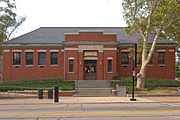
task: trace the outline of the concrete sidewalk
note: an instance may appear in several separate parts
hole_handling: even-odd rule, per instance
[[[47,99],[29,98],[24,98],[6,99],[0,99],[0,105],[11,104],[21,104],[19,105],[27,104],[82,104],[80,103],[89,104],[93,104],[98,103],[96,104],[117,103],[148,103],[165,102],[163,103],[169,102],[173,102],[180,103],[180,97],[136,97],[137,101],[130,101],[130,97],[60,97],[59,101],[58,103],[54,103],[54,100],[52,99]]]

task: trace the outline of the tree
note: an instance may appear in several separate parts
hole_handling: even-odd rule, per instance
[[[155,48],[157,40],[159,40],[163,38],[165,39],[172,40],[179,42],[180,28],[180,13],[179,15],[180,7],[180,0],[123,0],[122,4],[124,9],[124,19],[125,19],[128,26],[125,30],[128,34],[137,34],[137,33],[141,35],[142,43],[142,64],[139,72],[137,75],[137,88],[144,88],[145,82],[146,72],[147,66],[151,58]],[[152,43],[150,46],[146,43],[149,41],[148,38],[149,34],[153,34],[154,36]]]
[[[15,30],[25,21],[26,17],[20,17],[18,18],[15,12],[16,6],[14,2],[16,0],[0,0],[0,42],[4,41],[2,40],[7,40],[5,41],[9,40],[10,37]]]

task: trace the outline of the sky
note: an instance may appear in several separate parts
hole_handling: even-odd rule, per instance
[[[20,26],[16,33],[14,33],[12,37],[16,37],[24,34],[36,29],[40,27],[123,27],[125,26],[125,22],[123,18],[123,15],[122,0],[15,0],[16,5],[17,9],[17,15],[20,16],[26,16],[27,18],[25,22]]]

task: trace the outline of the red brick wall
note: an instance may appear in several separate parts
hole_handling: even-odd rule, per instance
[[[175,79],[175,52],[170,51],[173,50],[175,51],[175,47],[161,47],[159,46],[154,52],[153,61],[153,65],[148,65],[146,73],[146,77],[148,78],[152,78],[167,79]],[[121,61],[121,50],[129,48],[127,47],[119,47],[118,52],[118,68],[119,76],[122,77],[128,77],[132,76],[132,58],[128,59],[130,60],[129,62],[129,66],[122,66]],[[157,50],[166,50],[165,55],[165,66],[161,67],[158,64],[158,54]],[[135,70],[136,70],[136,75],[139,72],[140,68],[140,66],[137,66]]]
[[[2,75],[3,81],[19,79],[23,79],[44,78],[64,78],[64,52],[60,50],[64,49],[60,47],[4,47],[3,50],[3,73]],[[100,80],[112,79],[112,77],[116,75],[117,71],[119,75],[119,77],[130,77],[132,74],[132,68],[131,70],[132,62],[132,58],[129,59],[129,66],[125,66],[127,67],[121,65],[121,50],[124,50],[128,48],[126,47],[120,47],[119,46],[118,51],[114,50],[105,50],[102,52],[98,52],[97,59],[98,57],[97,64],[97,79]],[[159,47],[155,50],[153,58],[153,65],[149,65],[147,69],[146,76],[148,78],[172,79],[176,78],[175,77],[175,47]],[[65,71],[67,80],[83,80],[84,78],[84,59],[83,52],[78,52],[78,50],[69,50],[65,51],[65,56],[66,60],[65,63],[66,67]],[[30,50],[34,50],[34,65],[32,66],[26,66],[25,63],[25,50]],[[51,66],[50,63],[50,50],[54,49],[59,50],[59,53],[58,66]],[[46,66],[42,67],[38,66],[38,54],[37,50],[47,50],[46,55]],[[21,50],[21,65],[18,67],[13,66],[13,56],[12,50]],[[158,64],[158,54],[157,50],[166,50],[165,55],[165,66],[161,67]],[[73,73],[69,73],[69,58],[74,58],[74,71]],[[112,57],[112,73],[108,73],[108,57]],[[140,69],[140,66],[136,66],[136,75]],[[9,50],[9,52],[4,52],[4,50]],[[74,48],[76,47],[77,49],[77,46],[70,46]],[[109,46],[103,46],[106,48]],[[110,46],[111,48],[114,46]],[[81,66],[80,64],[81,61]]]
[[[78,55],[78,51],[76,50],[66,50],[65,53],[65,67],[66,65],[65,69],[66,79],[69,80],[77,80],[78,78],[78,72],[79,74],[78,70],[79,71],[78,67],[79,69],[79,63],[78,65],[79,61],[78,63],[79,60]],[[69,72],[69,58],[73,58],[74,62],[74,72]],[[77,46],[70,46],[74,48],[77,48]],[[66,47],[66,48],[70,48],[70,47]]]
[[[65,34],[65,41],[116,41],[116,34],[103,34],[103,32],[79,32],[79,34]]]
[[[64,64],[63,54],[64,54],[61,50],[64,48],[56,47],[4,47],[3,50],[3,73],[2,75],[3,81],[19,79],[25,79],[44,78],[61,78],[65,77],[63,75],[64,71],[63,70],[64,66],[63,62]],[[25,63],[25,50],[34,50],[33,63],[35,65],[31,66],[26,66]],[[38,54],[37,50],[47,50],[46,55],[46,65],[42,67],[41,68],[38,64]],[[59,50],[58,56],[59,56],[58,62],[58,66],[51,66],[50,63],[50,50]],[[13,54],[12,50],[21,50],[21,65],[17,67],[16,68],[13,64]],[[4,52],[4,50],[9,50],[9,52]]]
[[[112,80],[113,76],[115,76],[117,72],[117,51],[115,50],[105,50],[104,53],[104,66],[103,64],[104,68],[104,79],[111,80]],[[112,72],[108,72],[108,58],[112,57],[110,58],[112,58]]]
[[[3,76],[3,81],[19,79],[47,78],[64,78],[64,52],[65,54],[65,78],[68,80],[84,80],[84,51],[96,51],[98,56],[87,56],[90,57],[97,57],[97,80],[112,80],[114,76],[118,73],[120,77],[128,77],[132,76],[132,58],[129,59],[129,66],[121,66],[121,50],[126,50],[129,46],[121,46],[117,47],[116,45],[109,44],[101,45],[99,49],[95,47],[94,50],[78,50],[78,45],[72,44],[65,44],[65,49],[67,50],[63,51],[64,47],[60,46],[54,47],[56,46],[40,47],[21,47],[3,47],[3,71],[2,78]],[[146,78],[175,79],[175,47],[162,47],[158,46],[154,53],[153,60],[153,66],[148,66],[147,71]],[[65,34],[65,41],[116,41],[116,34],[103,34],[103,32],[81,32],[77,34]],[[34,50],[34,66],[25,66],[25,50]],[[58,66],[50,66],[50,50],[59,50]],[[21,65],[18,67],[13,66],[13,54],[12,50],[21,50]],[[46,50],[46,64],[43,68],[38,65],[38,54],[37,50]],[[165,66],[162,67],[158,66],[158,54],[157,50],[166,50],[165,55],[166,53],[165,60]],[[69,73],[69,58],[73,58],[74,62],[74,71]],[[108,58],[112,58],[112,72],[108,72]],[[136,69],[136,75],[140,69],[139,65]],[[9,50],[9,52],[4,52],[4,50]],[[91,44],[91,47],[93,48]]]

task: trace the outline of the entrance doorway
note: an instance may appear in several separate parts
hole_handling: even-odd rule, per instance
[[[97,62],[96,60],[85,60],[84,65],[85,66],[84,71],[84,79],[87,80],[97,80],[97,70],[96,72],[97,68],[96,70]]]

